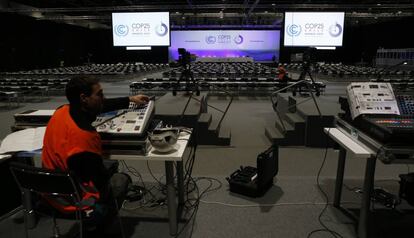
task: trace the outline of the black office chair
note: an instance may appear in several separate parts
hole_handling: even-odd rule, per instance
[[[84,212],[81,208],[84,204],[85,201],[82,201],[81,190],[80,185],[75,178],[70,172],[58,172],[21,163],[12,162],[10,165],[10,169],[21,191],[23,205],[24,203],[24,199],[28,192],[40,195],[41,196],[55,196],[64,197],[74,206],[80,208],[75,211],[75,218],[79,225],[80,237],[81,238],[83,237],[83,230],[84,222],[87,218]],[[56,216],[60,213],[45,201],[43,204],[49,207],[52,212],[46,215],[51,215],[53,219],[53,237],[59,237],[59,230],[56,221]],[[25,236],[28,238],[28,222],[26,216],[28,210],[25,206],[24,209]],[[125,237],[120,216],[118,211],[118,216],[122,237]],[[36,207],[34,207],[32,211],[39,212]],[[116,207],[118,205],[115,198]],[[61,214],[67,217],[67,214]],[[45,213],[40,212],[43,216]]]

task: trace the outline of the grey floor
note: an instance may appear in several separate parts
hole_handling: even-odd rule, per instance
[[[298,147],[285,147],[280,149],[279,158],[279,172],[274,181],[274,186],[261,198],[254,199],[230,193],[225,177],[229,175],[241,165],[255,166],[256,156],[270,145],[264,134],[264,124],[273,122],[276,118],[268,98],[239,97],[233,104],[224,123],[231,128],[232,136],[231,146],[224,147],[212,146],[199,146],[197,152],[193,173],[194,178],[208,177],[216,179],[213,183],[213,187],[221,185],[220,189],[205,194],[201,199],[194,223],[190,221],[179,237],[226,237],[230,238],[305,237],[312,231],[321,228],[318,217],[326,202],[317,186],[316,177],[324,157],[325,149]],[[169,237],[168,222],[156,219],[144,219],[142,209],[134,210],[132,204],[125,204],[126,208],[123,212],[128,237]],[[353,192],[354,188],[361,187],[365,166],[365,160],[348,158],[346,166],[343,200],[347,208],[359,208],[360,194]],[[385,165],[379,162],[377,165],[375,185],[396,193],[398,192],[398,175],[410,171],[410,165]],[[52,109],[66,102],[65,97],[52,97],[49,101],[41,103],[26,103],[18,109],[0,111],[2,126],[0,130],[0,138],[5,137],[10,131],[10,126],[14,123],[13,114],[29,109]],[[321,218],[329,228],[339,233],[344,237],[356,237],[355,222],[330,205]],[[331,203],[333,194],[338,152],[329,148],[320,179],[320,184],[329,197]],[[6,219],[0,222],[0,237],[23,237],[23,225],[12,219]],[[102,84],[106,97],[127,95],[130,80]],[[157,184],[149,172],[146,161],[128,162],[129,166],[137,169],[147,185]],[[379,222],[374,237],[412,237],[403,234],[399,236],[390,235],[395,226],[388,227]],[[164,163],[148,162],[152,172],[157,179],[164,181]],[[346,83],[328,84],[327,93],[335,96],[343,94]],[[42,228],[33,230],[31,237],[46,237],[45,232],[50,230],[48,224]],[[218,107],[226,105],[226,100],[212,97],[207,102]],[[198,183],[201,190],[209,185],[209,180],[201,179]],[[313,234],[313,237],[332,237],[331,233],[321,233]],[[165,213],[166,206],[153,213]],[[402,214],[395,219],[404,219]],[[315,140],[323,140],[326,138],[315,138]],[[181,223],[179,229],[181,229],[185,223]],[[152,213],[150,208],[146,213]]]

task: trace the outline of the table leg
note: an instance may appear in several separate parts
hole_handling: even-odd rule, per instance
[[[339,156],[338,161],[337,172],[335,188],[334,207],[340,208],[342,190],[344,174],[345,165],[346,157],[346,151],[345,149],[341,147],[339,151]]]
[[[178,203],[179,205],[183,205],[184,203],[184,185],[183,168],[183,162],[181,161],[177,161],[177,172],[176,170],[177,175],[178,191]]]
[[[174,236],[177,232],[177,226],[178,228],[177,219],[177,211],[176,196],[176,192],[174,184],[174,170],[173,161],[165,161],[166,176],[167,194],[168,204],[167,202],[168,207],[169,227],[170,231],[170,235]]]
[[[375,171],[376,162],[376,158],[375,157],[371,157],[367,159],[367,161],[365,174],[363,192],[362,196],[360,216],[359,215],[358,232],[358,237],[361,238],[367,238],[368,234],[368,224],[370,212],[371,195],[373,190]]]

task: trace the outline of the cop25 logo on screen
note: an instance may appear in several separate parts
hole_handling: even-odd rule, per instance
[[[240,35],[237,36],[233,38],[235,39],[233,39],[235,43],[239,45],[240,44],[242,44],[244,39],[242,39],[244,38]]]
[[[210,36],[206,36],[205,40],[207,44],[212,44],[216,43],[216,39],[217,40],[215,36],[214,36],[208,35]]]
[[[155,31],[157,35],[161,37],[165,36],[168,32],[168,28],[166,24],[162,22],[160,24],[155,27]]]
[[[343,30],[341,25],[337,23],[332,25],[329,28],[329,34],[333,37],[337,37],[341,35],[342,31]]]
[[[117,25],[114,27],[114,31],[117,36],[122,37],[127,35],[129,31],[129,29],[127,25],[119,24],[121,25]]]
[[[289,36],[294,37],[298,36],[301,33],[302,29],[300,25],[294,24],[290,24],[292,25],[288,25],[286,29],[286,32]]]

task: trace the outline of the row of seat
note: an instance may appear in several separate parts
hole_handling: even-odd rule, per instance
[[[48,99],[51,91],[58,92],[64,90],[65,86],[69,80],[69,77],[50,78],[44,78],[44,76],[33,76],[29,78],[25,77],[13,75],[15,76],[8,76],[0,79],[0,90],[3,94],[2,95],[2,99],[7,102],[9,106],[12,104],[17,104],[18,107],[20,102],[29,101],[37,101],[41,100]]]
[[[13,78],[4,78],[0,79],[0,87],[6,92],[19,92],[25,95],[30,94],[37,94],[40,96],[48,96],[50,90],[57,92],[61,92],[65,87],[69,80],[69,78],[34,78],[32,79],[15,77]]]
[[[233,63],[196,63],[192,65],[192,68],[196,70],[209,70],[218,72],[223,71],[238,71],[243,70],[247,71],[251,70],[256,71],[265,70],[269,69],[269,66],[264,65],[260,63],[250,62],[246,63],[246,62],[241,63],[239,62],[235,62]]]
[[[202,80],[188,81],[167,80],[163,81],[153,81],[145,80],[133,82],[130,85],[130,89],[131,93],[135,93],[152,91],[152,92],[156,91],[161,93],[167,91],[175,89],[182,90],[189,87],[197,87],[199,90],[212,92],[217,91],[227,91],[234,94],[263,94],[261,93],[269,94],[275,91],[292,84],[296,82],[289,82],[287,83],[274,80],[254,81],[215,81],[200,79]],[[316,85],[321,93],[324,91],[326,87],[325,83],[320,82],[316,82]],[[295,88],[304,88],[307,86],[304,84],[300,84]]]
[[[127,74],[149,72],[156,70],[161,70],[167,68],[169,64],[154,64],[132,63],[120,63],[116,64],[92,64],[81,66],[67,67],[63,67],[47,69],[39,69],[26,71],[10,72],[6,72],[2,74],[9,75],[65,75],[88,74],[102,74],[100,75],[122,74],[120,75]]]
[[[414,78],[373,78],[375,79],[371,79],[370,81],[375,82],[379,82],[394,83],[392,84],[399,83],[414,83]]]
[[[351,76],[364,76],[368,77],[377,76],[385,76],[383,75],[391,76],[395,76],[414,75],[414,71],[410,70],[387,69],[370,67],[361,66],[357,66],[337,64],[319,64],[315,69],[316,73],[321,73],[327,75],[338,76],[342,77]]]
[[[280,80],[276,77],[226,77],[194,77],[195,82],[196,81],[200,81],[221,82],[263,82],[267,81],[271,82]],[[161,78],[144,78],[140,81],[155,82],[176,81],[181,79],[178,77],[165,77]]]
[[[7,107],[10,108],[15,107],[13,106],[19,107],[20,105],[20,97],[19,92],[13,91],[4,91],[0,89],[0,101],[4,102],[4,100],[7,104]]]
[[[196,77],[228,77],[232,78],[243,77],[255,77],[253,76],[262,77],[269,77],[276,76],[278,75],[277,71],[272,70],[254,71],[253,70],[247,71],[236,71],[238,72],[228,71],[213,72],[209,71],[196,71],[192,70],[193,76]],[[163,73],[163,77],[180,77],[182,73],[182,70],[175,69],[170,71]]]
[[[11,78],[6,78],[4,79],[0,79],[0,85],[21,86],[42,86],[59,87],[59,88],[65,85],[69,82],[69,78],[53,79],[20,79],[16,78],[10,79]]]
[[[25,86],[7,85],[0,85],[0,91],[7,92],[29,92],[27,93],[32,92],[40,91],[45,93],[49,91],[49,87],[47,86],[40,86],[36,85],[30,86]]]
[[[269,77],[276,76],[278,73],[277,69],[258,63],[241,63],[237,62],[231,63],[202,63],[193,63],[191,66],[191,71],[194,77],[247,77],[255,76],[262,77]],[[177,69],[172,69],[163,73],[163,77],[176,76],[180,76],[182,72],[182,68],[175,68]]]
[[[41,100],[50,98],[49,97],[49,89],[51,89],[47,86],[16,86],[4,85],[0,85],[0,91],[4,93],[9,99],[9,103],[11,98],[18,98],[18,102],[23,101],[27,101],[27,100],[31,101],[35,98]]]
[[[311,72],[313,73],[335,77],[346,78],[351,77],[380,78],[385,76],[392,77],[397,77],[414,78],[414,70],[404,69],[391,69],[371,67],[364,66],[344,65],[339,63],[335,64],[316,63],[311,65]],[[302,63],[294,63],[286,64],[282,64],[286,69],[300,71],[304,68]]]

